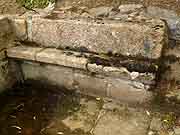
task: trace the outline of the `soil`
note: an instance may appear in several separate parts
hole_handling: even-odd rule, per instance
[[[79,103],[80,95],[76,93],[69,91],[61,90],[55,91],[58,90],[54,87],[51,87],[51,89],[47,88],[42,85],[35,83],[31,81],[27,81],[23,86],[16,86],[14,89],[5,91],[5,92],[0,94],[0,134],[3,135],[15,135],[19,134],[26,135],[42,135],[43,129],[44,129],[51,123],[56,121],[57,114],[59,117],[57,118],[61,119],[65,118],[72,113],[76,112],[78,109],[80,105]],[[68,135],[87,135],[80,130],[71,132],[71,130],[62,123],[59,123],[62,131]],[[76,108],[76,110],[73,109]]]
[[[100,6],[116,6],[122,4],[130,4],[135,3],[142,4],[150,6],[157,6],[163,8],[170,9],[176,11],[179,15],[180,13],[180,0],[179,2],[176,0],[140,0],[57,0],[57,7],[72,6],[86,6],[90,8]],[[0,13],[3,14],[21,14],[27,11],[27,10],[16,2],[16,0],[0,0]]]
[[[100,6],[116,6],[122,4],[142,4],[146,6],[157,6],[163,8],[170,9],[176,11],[179,15],[180,13],[180,0],[179,2],[176,0],[57,0],[57,7],[72,6],[85,6],[89,8]]]
[[[26,11],[25,8],[24,8],[18,4],[17,5],[16,0],[0,0],[0,14],[21,14],[25,12]]]

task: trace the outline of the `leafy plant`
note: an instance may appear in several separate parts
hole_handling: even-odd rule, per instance
[[[18,3],[22,6],[28,9],[39,8],[46,8],[44,7],[48,6],[49,2],[53,2],[52,3],[56,1],[54,0],[16,0],[17,2]]]

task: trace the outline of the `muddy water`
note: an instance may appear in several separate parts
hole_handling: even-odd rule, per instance
[[[50,90],[42,85],[37,85],[33,83],[33,88],[32,86],[32,82],[27,82],[22,86],[18,86],[12,90],[8,90],[0,95],[0,135],[42,135],[50,134],[45,132],[45,129],[49,126],[53,126],[53,123],[55,123],[58,114],[58,118],[64,118],[71,113],[76,112],[79,108],[79,103],[80,95],[75,93],[62,90],[54,91],[56,88]],[[82,130],[72,131],[67,127],[61,123],[59,123],[59,130],[63,132],[64,135],[85,135]]]

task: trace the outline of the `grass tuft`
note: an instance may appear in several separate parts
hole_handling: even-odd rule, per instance
[[[49,2],[55,2],[55,0],[16,0],[17,2],[18,3],[22,6],[28,9],[39,8],[44,8],[48,6]]]

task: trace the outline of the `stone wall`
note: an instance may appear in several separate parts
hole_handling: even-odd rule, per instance
[[[107,6],[108,12],[98,12],[101,8],[91,10],[87,13],[93,18],[89,18],[81,15],[61,18],[59,17],[52,19],[52,15],[44,18],[38,15],[33,15],[8,17],[10,21],[8,22],[12,29],[11,33],[12,37],[1,43],[6,43],[6,49],[8,44],[13,45],[14,39],[17,39],[22,46],[8,48],[7,54],[10,59],[21,59],[21,61],[34,61],[34,63],[23,63],[19,69],[22,69],[24,79],[29,79],[46,80],[59,86],[64,86],[69,89],[78,89],[83,92],[111,97],[132,102],[144,102],[146,98],[150,99],[151,92],[149,92],[152,85],[158,79],[156,78],[159,74],[161,79],[167,80],[180,79],[178,75],[179,62],[178,64],[179,51],[177,43],[179,39],[179,23],[178,16],[175,12],[155,7],[148,7],[145,11],[141,5],[121,5],[118,11],[115,11],[108,7]],[[151,75],[152,73],[153,79],[149,81],[145,80]],[[145,75],[143,79],[131,79],[134,78],[141,78],[141,75]],[[58,11],[53,11],[58,14],[61,13]],[[161,71],[164,66],[166,70]],[[66,10],[62,12],[66,14]],[[169,31],[166,29],[168,25]],[[123,97],[128,97],[127,99]]]
[[[7,56],[11,59],[18,59],[24,63],[20,63],[24,79],[30,79],[47,82],[55,85],[69,89],[78,90],[86,94],[109,97],[123,101],[133,103],[138,103],[142,104],[152,100],[152,95],[151,88],[155,86],[155,77],[159,69],[159,65],[161,58],[163,48],[167,45],[167,26],[165,22],[159,19],[155,19],[139,14],[137,15],[133,12],[137,10],[142,11],[142,6],[130,5],[125,5],[125,7],[121,6],[121,12],[117,15],[122,16],[127,15],[127,18],[117,19],[118,17],[109,16],[109,18],[96,19],[104,13],[94,15],[94,17],[90,18],[79,16],[74,16],[62,18],[57,18],[53,19],[49,16],[45,18],[37,15],[29,15],[12,17],[8,17],[11,21],[13,25],[14,31],[21,45],[19,46],[8,49]],[[126,11],[127,7],[131,9]]]
[[[133,87],[133,81],[121,79],[122,78],[117,78],[100,75],[91,75],[90,73],[80,70],[66,67],[53,65],[49,64],[43,64],[25,61],[21,64],[22,67],[25,80],[29,79],[31,80],[35,80],[43,82],[45,84],[49,83],[50,84],[60,88],[65,88],[69,90],[75,90],[84,94],[92,95],[97,97],[107,97],[119,100],[127,103],[134,104],[145,104],[150,102],[153,98],[152,93],[144,89],[143,87],[141,88],[136,87],[135,84]]]

